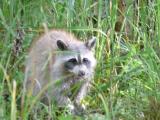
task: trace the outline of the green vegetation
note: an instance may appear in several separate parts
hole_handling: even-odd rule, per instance
[[[135,7],[132,0],[126,0],[126,7],[125,11],[120,12],[124,18],[122,22],[122,28],[116,34],[115,29],[115,24],[118,18],[117,14],[118,8],[118,3],[116,0],[112,0],[112,4],[109,4],[108,0],[98,0],[94,2],[91,0],[43,0],[1,0],[0,3],[0,120],[14,120],[18,119],[29,120],[31,115],[36,120],[42,120],[50,118],[61,120],[70,120],[74,119],[81,120],[85,119],[92,120],[160,120],[160,0],[154,0],[146,2],[139,0],[138,7]],[[94,35],[98,38],[96,50],[96,56],[98,63],[92,87],[91,93],[86,97],[85,101],[88,106],[87,115],[83,116],[77,116],[67,115],[65,112],[61,113],[54,105],[48,107],[37,101],[36,106],[32,100],[25,100],[25,104],[21,106],[22,89],[24,76],[24,70],[25,58],[28,49],[31,44],[32,40],[36,38],[44,29],[43,25],[45,22],[49,29],[55,28],[66,29],[67,31],[71,31],[79,38],[84,40]],[[29,116],[30,106],[33,106],[39,108],[43,107],[43,109],[32,112]],[[128,31],[125,34],[126,26]]]

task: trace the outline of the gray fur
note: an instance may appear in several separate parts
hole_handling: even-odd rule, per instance
[[[24,86],[26,92],[33,94],[31,95],[36,96],[42,92],[41,98],[47,98],[49,102],[50,101],[55,100],[59,106],[65,106],[69,108],[73,113],[77,113],[80,111],[85,109],[85,106],[80,103],[89,91],[90,82],[93,77],[96,64],[96,60],[95,59],[93,50],[95,45],[95,40],[92,39],[84,43],[76,39],[72,34],[63,31],[53,30],[43,35],[33,44],[26,61],[25,77]],[[78,91],[75,96],[73,96],[72,87],[78,84]],[[44,103],[49,103],[45,99]],[[66,66],[68,61],[68,67]],[[74,99],[71,99],[71,95],[72,97]]]

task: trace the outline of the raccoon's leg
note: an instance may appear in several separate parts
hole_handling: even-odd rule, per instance
[[[85,104],[83,104],[83,101],[82,101],[89,91],[90,87],[90,82],[88,81],[84,83],[81,87],[75,99],[74,103],[76,108],[78,112],[83,112],[86,108]]]

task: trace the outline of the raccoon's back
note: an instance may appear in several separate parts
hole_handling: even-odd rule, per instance
[[[57,40],[61,40],[62,41],[68,45],[72,44],[73,43],[77,43],[81,42],[79,41],[70,33],[60,30],[52,30],[50,31],[46,33],[45,33],[38,38],[37,40],[33,41],[33,43],[30,49],[30,52],[42,52],[48,50],[55,50],[57,49],[57,45],[56,44]]]

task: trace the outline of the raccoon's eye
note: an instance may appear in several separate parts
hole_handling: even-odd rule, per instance
[[[91,62],[86,58],[83,58],[83,63],[88,64]]]
[[[76,59],[74,58],[71,59],[67,62],[69,62],[75,65],[76,64],[78,63]]]
[[[69,68],[70,70],[74,68],[73,67],[77,65],[78,63],[76,59],[75,58],[71,58],[73,59],[69,59],[66,63],[65,61],[64,67],[68,70]]]

